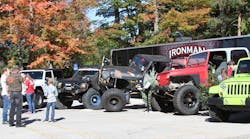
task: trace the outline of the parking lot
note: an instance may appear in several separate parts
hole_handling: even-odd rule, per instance
[[[16,137],[21,138],[50,139],[130,139],[183,139],[181,138],[190,139],[204,139],[229,138],[246,139],[250,138],[250,113],[238,114],[232,116],[229,123],[221,123],[215,122],[207,115],[207,111],[203,111],[197,115],[187,116],[177,115],[173,113],[151,112],[147,112],[141,99],[132,99],[131,104],[127,105],[126,109],[121,112],[117,112],[113,113],[102,110],[92,110],[84,109],[75,101],[72,109],[62,110],[56,110],[56,123],[43,122],[45,115],[45,109],[39,109],[37,113],[33,114],[28,114],[24,113],[22,116],[26,127],[20,128],[10,127],[7,125],[0,125],[1,139],[8,139]]]

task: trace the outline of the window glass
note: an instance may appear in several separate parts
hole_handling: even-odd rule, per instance
[[[239,64],[238,68],[237,73],[250,73],[250,60],[244,60],[245,61],[241,61]]]
[[[51,72],[46,72],[46,78],[52,78]]]
[[[41,71],[32,71],[28,72],[23,72],[21,73],[28,74],[31,76],[31,78],[36,79],[42,79],[43,75],[43,72]]]
[[[203,53],[196,54],[189,57],[188,65],[204,64],[205,64],[207,57],[207,52],[203,52]]]
[[[210,65],[208,66],[213,66],[214,69],[215,67],[216,71],[219,71],[223,68],[227,68],[227,58],[226,51],[217,51],[215,52],[210,52],[209,63]]]
[[[236,65],[237,63],[240,58],[247,57],[247,54],[245,50],[233,50],[231,53],[231,58],[235,63]]]

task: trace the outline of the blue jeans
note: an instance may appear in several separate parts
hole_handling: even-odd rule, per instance
[[[2,96],[3,102],[3,108],[2,115],[3,119],[2,120],[3,122],[7,122],[7,114],[8,116],[7,112],[8,114],[8,109],[10,109],[10,101],[7,95],[3,95],[5,96]]]
[[[34,93],[32,94],[26,94],[26,98],[28,103],[29,110],[31,113],[35,113],[35,109],[34,98]]]
[[[49,119],[50,106],[52,108],[51,115],[51,121],[54,121],[55,111],[55,106],[56,102],[47,102],[46,109],[46,116],[45,121],[48,121]]]

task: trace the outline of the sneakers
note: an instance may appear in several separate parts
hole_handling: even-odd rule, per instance
[[[43,122],[47,122],[49,121],[45,119],[44,121],[43,119]]]
[[[8,124],[8,122],[7,121],[3,121],[2,124]]]
[[[16,125],[17,128],[21,127],[25,127],[25,125]]]
[[[56,122],[56,120],[51,120],[48,122]]]

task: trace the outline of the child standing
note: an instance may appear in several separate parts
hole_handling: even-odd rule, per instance
[[[55,117],[55,111],[56,97],[58,96],[58,92],[56,87],[53,85],[53,81],[52,78],[49,78],[48,81],[48,89],[45,93],[45,95],[47,98],[46,114],[46,117],[44,121],[48,121],[49,119],[50,106],[52,108],[51,113],[51,122],[55,122],[54,115]]]
[[[34,88],[34,84],[33,80],[28,73],[25,77],[25,81],[26,91],[25,93],[28,104],[29,110],[28,114],[29,113],[35,113],[35,109],[34,98],[34,92],[35,92]]]

